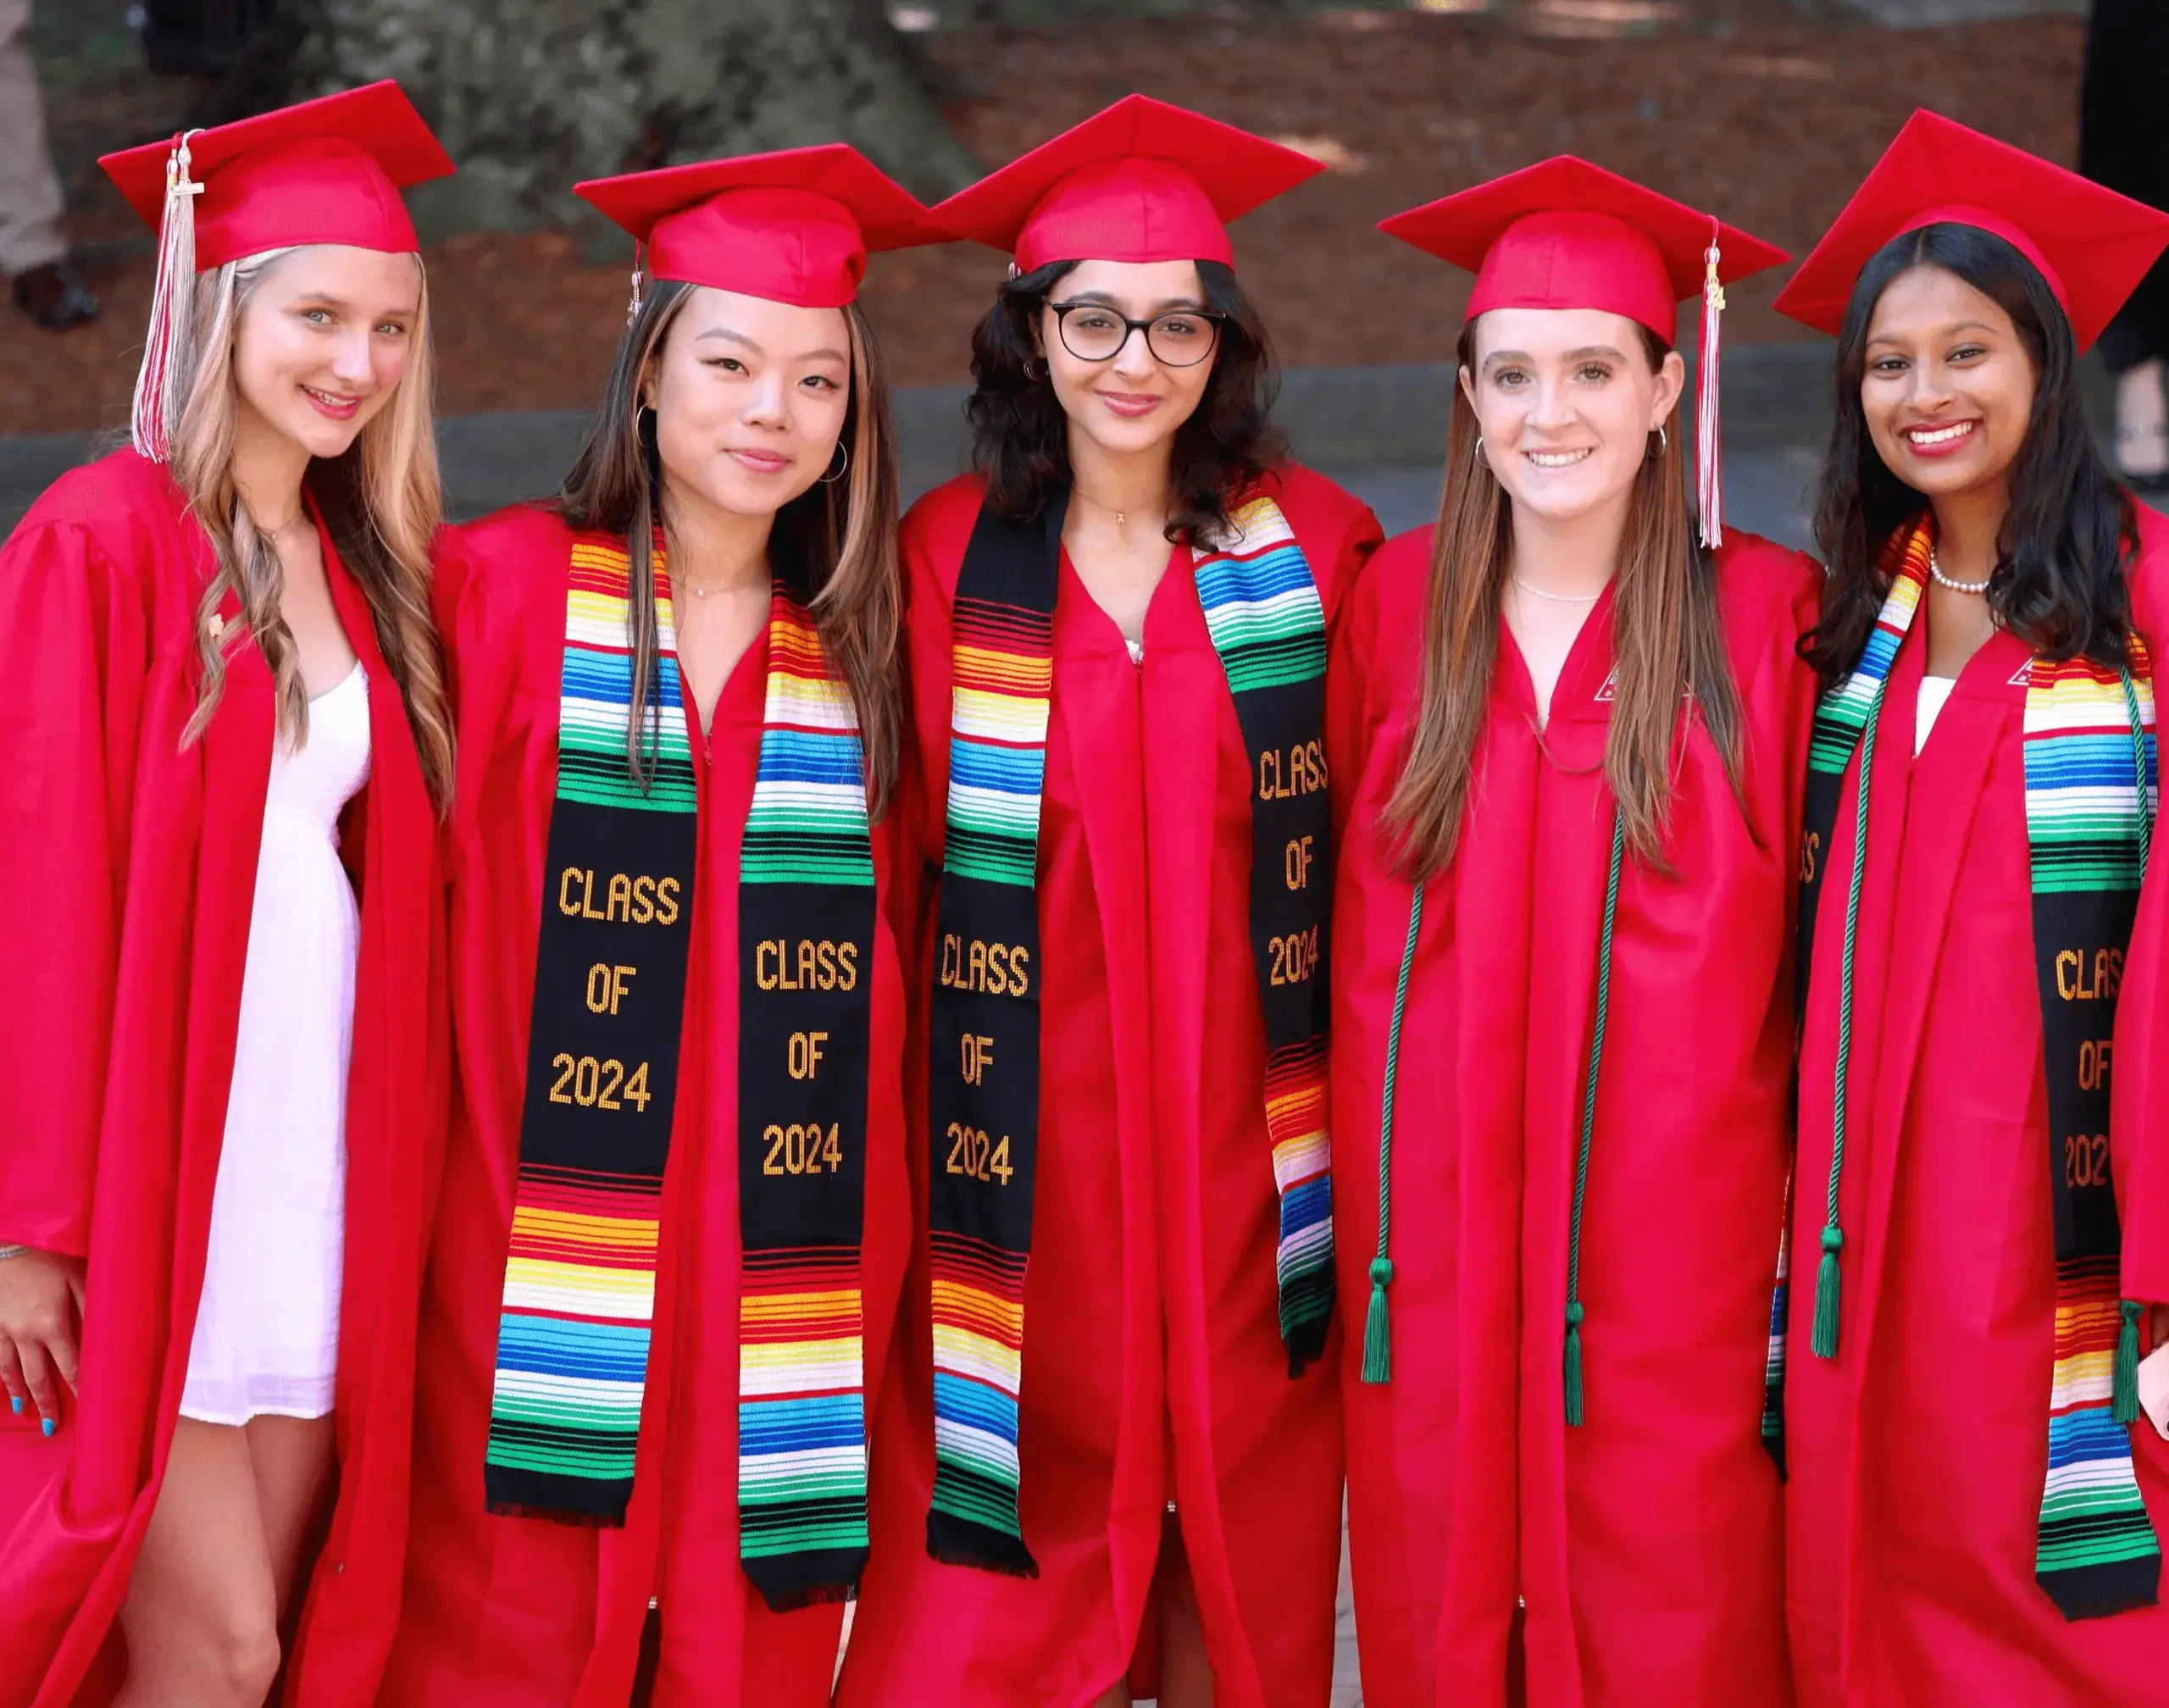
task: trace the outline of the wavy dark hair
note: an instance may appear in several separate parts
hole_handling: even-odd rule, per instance
[[[849,453],[846,477],[818,482],[775,514],[770,542],[772,573],[784,580],[814,617],[824,656],[852,695],[866,764],[869,814],[879,820],[895,785],[901,745],[902,705],[899,677],[901,580],[897,557],[898,478],[887,388],[872,332],[856,303],[844,308],[851,361],[850,396],[840,440]],[[629,722],[626,763],[644,790],[650,782],[661,711],[657,663],[659,640],[652,547],[663,491],[654,413],[641,405],[641,391],[694,287],[679,281],[653,280],[620,340],[580,455],[557,496],[556,506],[569,526],[623,535],[630,563],[629,644],[632,657],[631,697],[643,714]]]
[[[1815,535],[1828,574],[1819,622],[1801,641],[1801,654],[1831,685],[1851,671],[1863,652],[1889,585],[1881,555],[1890,537],[1922,510],[1926,500],[1885,465],[1869,434],[1861,396],[1871,320],[1883,294],[1900,275],[1922,265],[1944,269],[1994,301],[2009,315],[2033,367],[2036,386],[2027,435],[2008,473],[2009,503],[1986,597],[1996,621],[2052,660],[2084,655],[2113,669],[2124,663],[2129,613],[2125,566],[2137,543],[2132,500],[2099,455],[2084,419],[2077,379],[2077,348],[2070,323],[2039,270],[2005,240],[1978,228],[1946,222],[1907,232],[1884,247],[1864,267],[1848,307],[1836,353],[1833,425],[1816,506]]]
[[[1169,470],[1174,506],[1167,531],[1170,542],[1196,546],[1229,529],[1228,504],[1286,460],[1287,440],[1269,417],[1279,382],[1269,340],[1257,312],[1226,264],[1201,259],[1196,265],[1207,308],[1223,317],[1210,377],[1196,410],[1175,434]],[[1071,483],[1067,419],[1049,378],[1036,336],[1043,308],[1053,289],[1079,263],[1052,263],[1007,281],[972,336],[974,391],[965,408],[974,440],[974,465],[987,479],[987,502],[1012,521],[1028,522],[1040,515],[1055,489]]]

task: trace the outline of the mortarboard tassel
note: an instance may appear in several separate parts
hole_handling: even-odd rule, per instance
[[[1717,550],[1722,539],[1722,464],[1719,376],[1722,315],[1727,303],[1720,274],[1719,225],[1712,219],[1711,242],[1706,252],[1706,274],[1698,368],[1698,395],[1696,410],[1698,462],[1697,495],[1701,545],[1706,549]]]
[[[158,259],[144,352],[133,398],[130,437],[140,455],[161,463],[168,459],[178,401],[169,396],[175,354],[191,336],[196,268],[194,198],[202,193],[203,185],[191,179],[190,138],[199,132],[188,130],[177,138],[167,164],[165,196],[161,214]]]
[[[643,244],[641,239],[635,236],[635,256],[631,274],[631,293],[628,313],[628,324],[637,317],[642,304],[642,290],[644,280],[643,258]]]

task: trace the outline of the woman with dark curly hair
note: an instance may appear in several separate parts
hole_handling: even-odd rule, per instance
[[[978,473],[930,493],[905,519],[906,632],[918,735],[903,801],[940,893],[927,912],[917,1158],[929,1208],[876,1436],[874,1547],[840,1690],[847,1704],[1126,1704],[1129,1684],[1168,1705],[1323,1704],[1330,1685],[1342,1460],[1331,1367],[1331,1206],[1325,1172],[1323,951],[1330,828],[1323,751],[1326,641],[1344,590],[1379,531],[1356,499],[1285,460],[1268,416],[1273,367],[1259,318],[1234,280],[1224,223],[1312,175],[1307,158],[1197,115],[1134,96],[943,204],[935,217],[955,233],[1014,252],[1015,269],[974,337]]]
[[[1836,423],[1822,477],[1816,530],[1830,577],[1807,654],[1823,682],[1807,771],[1798,957],[1804,989],[1786,1422],[1790,1645],[1802,1708],[1846,1703],[2129,1703],[2158,1695],[2169,1620],[2156,1606],[2169,1449],[2137,1419],[2148,1304],[2169,1300],[2169,1017],[2163,1016],[2163,897],[2143,891],[2157,797],[2152,648],[2162,640],[2169,529],[2116,484],[2081,413],[2076,363],[2169,240],[2169,218],[1930,113],[1917,114],[1778,303],[1838,340]]]

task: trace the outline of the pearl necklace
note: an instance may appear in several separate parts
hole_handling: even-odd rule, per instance
[[[1930,574],[1934,581],[1949,590],[1961,594],[1978,596],[1985,594],[1993,578],[1993,571],[1989,577],[1973,582],[1961,581],[1946,575],[1941,571],[1935,551],[1932,546],[1928,563]]]
[[[1583,604],[1593,603],[1602,596],[1602,590],[1589,595],[1566,595],[1539,587],[1516,574],[1511,578],[1516,586],[1535,596],[1556,602]]]

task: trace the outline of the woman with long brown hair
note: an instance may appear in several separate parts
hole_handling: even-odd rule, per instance
[[[452,733],[429,603],[430,546],[439,520],[424,282],[399,188],[452,169],[397,86],[386,83],[107,158],[113,179],[162,236],[158,286],[129,448],[65,477],[38,501],[0,556],[0,887],[13,900],[0,949],[13,1066],[0,1079],[0,1369],[15,1424],[0,1434],[0,1702],[50,1705],[115,1697],[123,1705],[258,1705],[279,1672],[290,1607],[307,1583],[286,1694],[313,1704],[369,1700],[380,1650],[359,1633],[398,1597],[417,1295],[445,1086],[436,822],[452,787]]]
[[[1584,162],[1565,156],[1390,219],[1384,229],[1473,273],[1439,524],[1389,542],[1358,585],[1332,666],[1330,762],[1343,836],[1334,918],[1334,1152],[1343,1195],[1340,1269],[1351,1324],[1343,1358],[1354,1583],[1367,1701],[1383,1708],[1504,1703],[1518,1673],[1532,1705],[1778,1705],[1787,1700],[1777,1469],[1761,1446],[1764,1363],[1786,1158],[1792,1012],[1784,949],[1812,680],[1794,649],[1813,615],[1818,575],[1808,559],[1720,526],[1716,458],[1717,319],[1725,283],[1783,258],[1750,236]],[[1700,518],[1688,495],[1676,304],[1703,296]]]
[[[902,529],[915,739],[905,820],[940,890],[923,918],[915,1162],[928,1210],[878,1437],[876,1544],[840,1690],[852,1708],[1126,1705],[1134,1692],[1171,1708],[1312,1708],[1330,1694],[1341,1480],[1325,1135],[1323,939],[1331,851],[1323,752],[1325,651],[1341,597],[1379,535],[1361,501],[1288,458],[1268,413],[1274,374],[1260,315],[1236,280],[1227,224],[1317,172],[1306,156],[1184,109],[1132,96],[994,173],[935,210],[944,227],[1009,253],[1014,264],[974,336],[976,473],[915,504]]]
[[[631,313],[581,455],[554,502],[516,507],[461,530],[446,548],[438,599],[455,677],[462,774],[451,835],[452,987],[458,1086],[421,1329],[413,1527],[406,1598],[381,1700],[504,1708],[622,1707],[636,1683],[653,1705],[825,1703],[846,1598],[868,1550],[865,1401],[878,1388],[910,1235],[901,1116],[904,988],[888,911],[901,903],[889,809],[901,751],[896,454],[877,350],[855,298],[868,251],[924,241],[918,204],[847,147],[834,145],[593,181],[578,191],[645,246]]]

